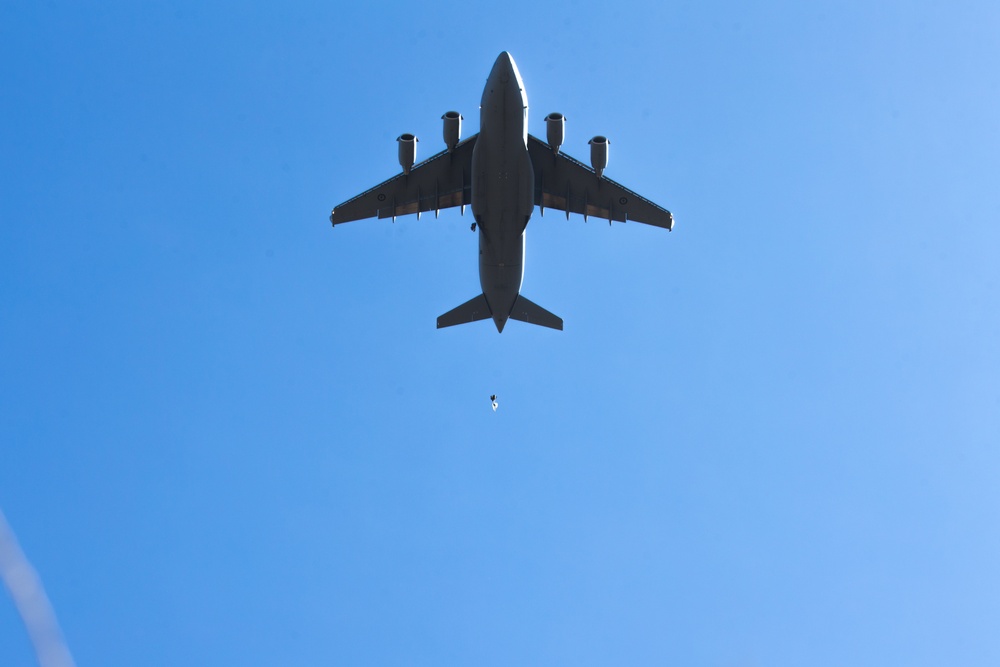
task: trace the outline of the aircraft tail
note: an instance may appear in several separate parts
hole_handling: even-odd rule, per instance
[[[559,317],[537,305],[526,298],[522,295],[518,295],[510,314],[510,318],[516,320],[559,330],[563,330],[563,320]]]
[[[498,331],[502,331],[507,318],[559,330],[563,330],[563,320],[557,316],[535,304],[522,295],[518,296],[508,317],[494,316],[484,295],[479,295],[437,318],[437,328],[443,328],[491,318],[496,319]]]
[[[442,328],[491,318],[492,314],[484,295],[480,294],[467,302],[440,316],[437,320],[437,328]]]

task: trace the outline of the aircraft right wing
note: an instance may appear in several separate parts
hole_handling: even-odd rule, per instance
[[[619,184],[604,177],[598,178],[594,170],[562,152],[556,154],[548,144],[529,134],[528,149],[535,175],[535,204],[543,208],[552,208],[571,213],[576,213],[603,219],[624,222],[634,221],[672,230],[674,218],[670,212]]]
[[[473,135],[458,144],[451,153],[443,151],[412,167],[408,175],[401,173],[349,200],[335,207],[329,218],[334,226],[346,222],[368,218],[386,218],[429,211],[437,211],[445,208],[470,205],[471,201],[471,168],[473,148],[478,135]]]

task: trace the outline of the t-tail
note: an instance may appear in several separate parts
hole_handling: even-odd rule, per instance
[[[499,332],[502,332],[508,318],[528,323],[559,330],[563,330],[563,320],[559,317],[539,306],[526,298],[522,295],[518,295],[509,314],[493,313],[484,295],[481,294],[437,318],[437,328],[443,328],[492,318]]]

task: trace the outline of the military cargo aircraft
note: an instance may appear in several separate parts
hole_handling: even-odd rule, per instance
[[[528,103],[523,81],[511,55],[503,51],[495,61],[481,98],[479,133],[460,141],[462,116],[453,110],[443,114],[445,150],[415,165],[417,137],[403,133],[397,140],[402,173],[335,207],[329,218],[333,225],[366,218],[387,218],[433,211],[436,217],[443,208],[472,206],[474,232],[478,226],[481,294],[437,318],[438,328],[492,318],[499,333],[510,319],[562,330],[563,320],[520,295],[524,267],[525,229],[535,207],[563,210],[568,220],[570,213],[620,222],[635,221],[671,230],[674,223],[672,213],[603,176],[608,162],[609,140],[601,135],[590,140],[592,169],[561,152],[566,118],[557,112],[546,116],[546,143],[528,133]]]

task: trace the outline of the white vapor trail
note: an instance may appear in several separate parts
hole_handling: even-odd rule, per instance
[[[64,641],[54,613],[37,574],[22,551],[1,510],[0,512],[0,575],[23,621],[35,649],[40,667],[74,667],[74,662]]]

